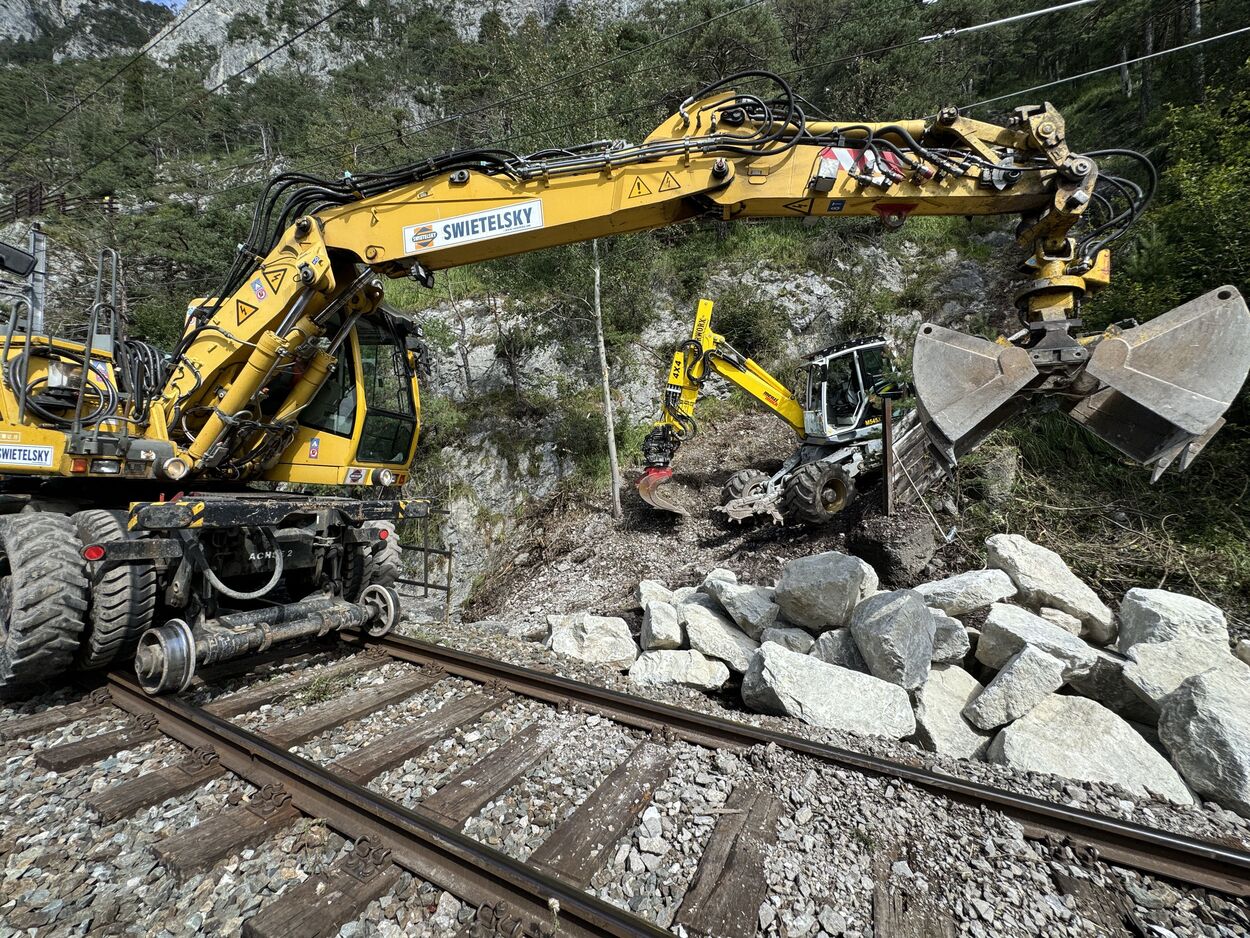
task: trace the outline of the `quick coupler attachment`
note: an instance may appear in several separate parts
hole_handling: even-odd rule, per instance
[[[267,650],[274,645],[346,630],[360,630],[373,637],[384,635],[392,629],[399,619],[398,594],[392,589],[374,584],[366,587],[356,604],[334,596],[317,597],[295,603],[224,615],[192,626],[180,619],[173,619],[161,626],[148,630],[140,639],[135,658],[135,671],[141,686],[149,695],[183,691],[189,686],[199,668]]]

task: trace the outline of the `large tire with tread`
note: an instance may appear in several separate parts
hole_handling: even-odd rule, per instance
[[[34,512],[0,518],[0,694],[53,678],[68,670],[77,652],[88,615],[88,582],[81,554],[82,545],[73,519],[63,514]]]
[[[91,582],[90,606],[86,630],[78,656],[78,665],[85,669],[105,667],[133,652],[140,636],[152,625],[157,595],[156,571],[153,563],[145,562],[108,567]],[[121,511],[87,510],[75,514],[73,518],[83,545],[115,543],[128,540],[127,514]]]
[[[738,471],[725,483],[722,489],[720,505],[724,506],[732,501],[752,493],[769,480],[770,476],[761,470],[748,468]]]
[[[343,596],[353,602],[357,602],[365,587],[375,584],[394,588],[402,568],[402,550],[393,524],[389,522],[366,522],[364,528],[371,533],[370,538],[363,543],[352,545],[344,561],[344,585]],[[377,536],[376,532],[384,527],[389,533],[385,539]]]
[[[821,461],[807,464],[799,467],[786,479],[782,497],[783,513],[787,519],[796,522],[812,524],[825,524],[849,505],[854,497],[854,483],[843,467],[833,463]]]

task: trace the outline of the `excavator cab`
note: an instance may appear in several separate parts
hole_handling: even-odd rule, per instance
[[[823,349],[807,357],[806,372],[806,395],[804,407],[804,427],[806,436],[812,440],[843,443],[875,434],[881,418],[881,392],[886,381],[885,338],[878,336],[856,339]]]

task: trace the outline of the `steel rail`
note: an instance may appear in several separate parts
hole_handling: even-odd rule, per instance
[[[528,926],[523,934],[588,937],[601,936],[672,936],[649,922],[480,843],[318,765],[175,696],[147,696],[132,675],[117,671],[108,674],[107,685],[115,705],[132,714],[154,716],[161,733],[191,748],[208,747],[217,753],[222,767],[254,785],[280,784],[298,810],[325,821],[350,840],[364,837],[391,850],[390,859],[417,876],[477,906],[490,905],[498,911],[502,902],[509,918],[519,918]]]
[[[376,646],[392,657],[417,664],[439,666],[454,675],[478,682],[499,684],[515,692],[556,705],[576,705],[620,723],[653,732],[670,732],[689,742],[719,748],[775,744],[796,753],[855,770],[912,783],[931,792],[974,807],[986,806],[1017,820],[1031,839],[1054,838],[1096,850],[1101,859],[1236,896],[1250,896],[1250,852],[1035,798],[922,768],[676,707],[405,637],[389,635],[374,640],[354,633],[341,633],[343,641]]]

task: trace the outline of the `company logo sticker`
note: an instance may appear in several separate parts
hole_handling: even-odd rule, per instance
[[[346,477],[346,484],[360,484],[364,482],[366,471],[362,468],[352,468],[348,470]]]
[[[41,467],[52,467],[53,446],[37,446],[0,444],[0,464]]]
[[[252,281],[251,286],[254,294],[259,301],[263,301],[268,297],[268,293],[261,278],[259,277]]]
[[[534,199],[508,206],[457,216],[419,225],[406,226],[403,231],[405,253],[412,253],[507,236],[544,227],[542,200]]]
[[[313,459],[319,459],[319,452],[320,438],[314,438],[310,440],[308,447],[308,458]]]

